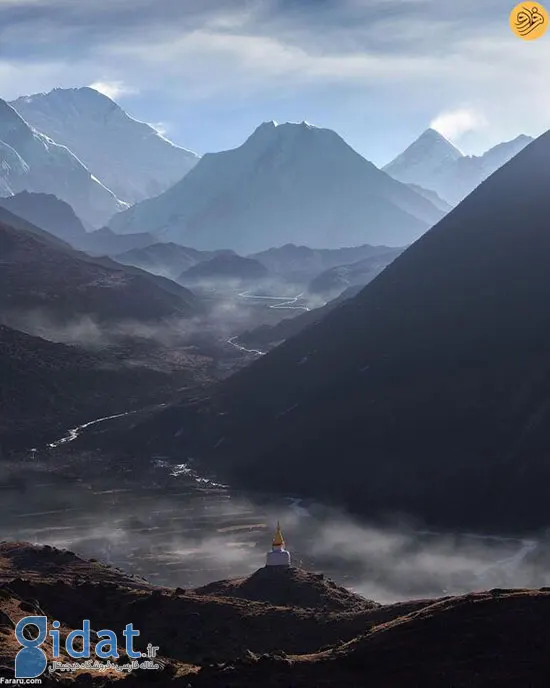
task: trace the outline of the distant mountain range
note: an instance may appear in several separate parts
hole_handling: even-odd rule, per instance
[[[359,155],[335,132],[314,127],[304,122],[300,124],[267,122],[260,126],[241,147],[233,150],[205,155],[183,179],[160,196],[142,202],[114,217],[109,226],[118,233],[153,232],[161,241],[171,241],[203,250],[229,248],[243,254],[261,251],[290,242],[326,248],[339,248],[343,245],[377,244],[404,245],[414,240],[442,217],[443,212],[424,196],[396,181]]]
[[[0,99],[0,195],[9,196],[25,190],[53,194],[70,204],[78,215],[91,225],[102,225],[110,217],[127,206],[97,179],[68,148],[55,142],[50,138],[31,127],[10,105]]]
[[[113,191],[119,198],[131,204],[159,194],[180,180],[199,161],[199,156],[172,143],[148,124],[133,119],[118,105],[109,98],[93,89],[94,88],[55,89],[51,92],[22,97],[10,103],[30,125],[71,150],[103,184]]]
[[[381,171],[354,151],[335,132],[306,124],[265,122],[240,148],[201,157],[170,142],[152,127],[129,116],[118,104],[92,88],[62,89],[21,97],[9,104],[0,100],[0,197],[8,197],[24,191],[53,195],[70,204],[88,231],[107,224],[117,234],[148,233],[155,237],[152,242],[170,242],[200,250],[230,249],[244,255],[291,243],[333,249],[346,245],[381,244],[393,247],[412,243],[480,183],[532,140],[525,135],[494,147],[483,156],[467,156],[431,128]],[[99,235],[91,241],[94,251],[100,251]],[[144,247],[138,241],[126,249]]]
[[[155,243],[142,247],[137,247],[119,254],[114,254],[115,259],[122,264],[137,266],[154,274],[162,275],[176,281],[187,270],[201,262],[207,260],[227,251],[200,251],[169,242],[167,243]],[[139,235],[117,235],[122,241],[126,237],[132,236],[139,237]]]
[[[361,246],[333,249],[322,249],[300,246],[291,243],[286,245],[250,255],[249,257],[256,259],[264,265],[273,273],[285,278],[290,282],[308,282],[321,273],[335,267],[356,262],[360,260],[387,253],[392,250],[385,246],[373,246],[366,244]]]
[[[220,385],[199,404],[183,404],[152,419],[132,438],[132,452],[142,443],[156,443],[177,431],[176,455],[192,455],[240,484],[336,500],[371,516],[406,512],[433,524],[500,532],[524,531],[548,525],[547,489],[550,442],[550,321],[548,317],[550,240],[547,218],[550,214],[550,131],[535,141],[478,187],[472,194],[391,264],[361,292]]]
[[[418,186],[436,193],[451,205],[455,205],[461,201],[489,176],[518,153],[533,140],[530,136],[521,135],[511,141],[499,144],[481,156],[466,156],[448,140],[432,128],[427,130],[400,155],[382,169],[401,182]]]

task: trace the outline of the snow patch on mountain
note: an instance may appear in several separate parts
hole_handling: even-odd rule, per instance
[[[406,183],[413,183],[431,190],[434,177],[438,174],[441,168],[463,157],[463,153],[442,135],[433,129],[428,129],[402,153],[382,169],[399,181]]]
[[[198,249],[229,248],[242,253],[250,253],[292,242],[325,248],[375,243],[401,246],[414,240],[444,215],[430,200],[387,175],[357,153],[334,131],[316,127],[306,122],[279,124],[272,121],[261,124],[240,147],[217,153],[206,154],[189,174],[159,197],[144,201],[112,219],[110,227],[120,233],[151,231],[164,241],[172,241]]]
[[[0,193],[4,196],[10,196],[25,190],[53,194],[70,204],[78,215],[92,225],[102,225],[114,214],[128,207],[115,196],[113,192],[92,176],[89,171],[70,150],[32,127],[5,101],[0,100]]]
[[[22,97],[12,103],[13,107],[36,128],[69,147],[91,171],[93,175],[116,193],[118,197],[131,204],[161,193],[185,176],[199,160],[198,155],[175,144],[162,135],[151,125],[134,119],[109,97],[89,87],[69,89],[56,89],[48,93]]]
[[[428,129],[400,155],[382,169],[394,178],[405,183],[413,184],[436,193],[449,204],[456,205],[499,168],[508,162],[533,140],[530,136],[521,135],[513,140],[499,144],[480,156],[466,156],[448,140],[435,130]]]

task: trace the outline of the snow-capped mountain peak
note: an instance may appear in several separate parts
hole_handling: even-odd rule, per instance
[[[72,205],[78,215],[92,225],[100,225],[106,222],[110,216],[128,206],[117,198],[112,192],[92,176],[87,168],[68,148],[32,127],[6,101],[0,100],[0,195],[9,196],[25,190],[52,194]]]
[[[428,129],[402,153],[382,169],[399,181],[416,185],[435,192],[443,199],[452,205],[457,204],[484,180],[518,153],[533,140],[529,136],[521,135],[511,141],[499,144],[481,156],[467,156],[436,130]]]
[[[440,133],[430,127],[402,153],[382,169],[403,183],[414,183],[431,189],[428,185],[439,168],[462,157],[463,153]]]
[[[133,118],[109,97],[90,87],[67,89],[57,88],[50,92],[21,97],[12,103],[15,109],[33,126],[70,148],[100,181],[130,204],[158,194],[185,176],[199,160],[198,155],[175,144],[159,133],[153,126]]]
[[[405,244],[416,238],[429,226],[439,220],[442,214],[431,202],[408,187],[394,180],[356,152],[334,131],[313,126],[306,122],[280,124],[273,121],[262,123],[242,145],[234,149],[206,155],[188,175],[162,195],[148,200],[113,218],[110,227],[121,234],[152,230],[160,238],[202,249],[226,247],[246,254],[293,241],[328,248],[365,243]]]

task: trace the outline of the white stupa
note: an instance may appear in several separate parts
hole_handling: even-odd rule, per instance
[[[285,544],[279,522],[277,524],[277,529],[272,544],[272,549],[266,554],[266,566],[282,566],[289,567],[291,564],[291,560],[290,553],[285,548]]]

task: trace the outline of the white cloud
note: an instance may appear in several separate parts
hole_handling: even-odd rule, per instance
[[[168,132],[168,125],[163,122],[152,122],[154,123],[149,122],[148,124],[162,137],[165,138]]]
[[[89,85],[92,88],[106,96],[114,100],[122,96],[136,93],[136,90],[127,86],[121,81],[112,81],[108,82],[104,81],[97,81]]]
[[[479,152],[522,131],[535,136],[550,126],[550,95],[543,67],[550,60],[550,42],[543,40],[528,45],[514,36],[507,25],[508,10],[501,14],[501,0],[487,0],[487,8],[472,0],[457,4],[426,0],[327,0],[322,11],[305,2],[293,12],[279,12],[279,0],[236,0],[228,5],[220,0],[188,0],[184,3],[167,3],[167,13],[159,15],[152,0],[85,3],[74,3],[69,0],[19,0],[34,9],[24,15],[2,12],[2,6],[18,4],[16,0],[0,0],[0,23],[2,27],[2,56],[0,60],[0,92],[4,98],[88,83],[115,100],[134,91],[142,94],[143,118],[173,120],[171,131],[177,137],[179,113],[159,109],[153,115],[150,104],[164,102],[163,107],[206,108],[208,100],[244,114],[265,106],[264,119],[277,115],[277,104],[287,111],[296,103],[296,119],[308,116],[315,122],[341,130],[348,126],[348,136],[355,127],[360,142],[366,116],[398,129],[414,120],[414,129],[429,123],[450,138],[459,138],[469,152]],[[323,103],[328,103],[332,114],[325,119]],[[346,112],[336,104],[350,102]]]
[[[487,121],[481,113],[471,108],[464,107],[453,110],[444,112],[433,119],[430,126],[448,139],[459,139],[464,133],[480,129],[487,125]]]

